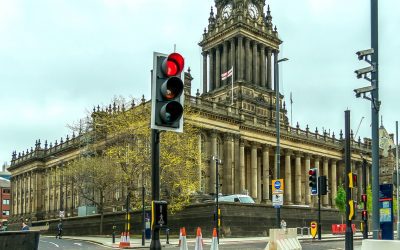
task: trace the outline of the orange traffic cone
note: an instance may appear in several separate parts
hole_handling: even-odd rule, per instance
[[[130,245],[130,243],[128,241],[129,235],[128,237],[129,233],[125,232],[122,232],[121,236],[121,240],[119,244],[119,248],[123,248],[131,246]]]
[[[209,250],[216,250],[220,249],[218,248],[218,244],[217,231],[215,227],[213,230],[213,234],[212,238],[211,249]]]
[[[180,228],[179,237],[179,242],[178,246],[180,247],[181,246],[182,236],[182,228]]]
[[[130,235],[128,231],[126,234],[126,246],[129,247],[130,245]]]
[[[197,229],[196,239],[195,246],[195,250],[203,250],[203,241],[202,236],[201,229],[199,226]]]
[[[188,248],[186,238],[186,231],[184,227],[182,229],[182,234],[181,241],[180,250],[188,250]]]

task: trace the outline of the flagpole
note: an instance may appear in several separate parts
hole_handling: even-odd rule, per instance
[[[292,92],[290,92],[290,98],[291,112],[291,123],[290,121],[291,124],[289,125],[293,126],[292,117],[292,103],[293,105],[292,96]]]
[[[233,107],[233,95],[234,97],[233,92],[233,83],[234,73],[234,69],[232,65],[232,69],[231,84],[231,104]]]

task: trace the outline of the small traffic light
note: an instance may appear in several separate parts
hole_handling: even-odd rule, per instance
[[[165,130],[179,132],[183,132],[183,125],[184,85],[181,77],[181,73],[184,68],[184,58],[178,53],[173,53],[169,55],[154,52],[152,78],[152,106],[151,127],[152,129]]]
[[[355,205],[354,200],[349,200],[348,204],[349,206],[349,218],[347,219],[351,220],[355,219]]]
[[[361,196],[361,200],[363,203],[367,203],[367,195],[366,194],[362,194]]]
[[[309,173],[309,186],[311,189],[311,195],[318,195],[318,169],[316,168],[312,168],[311,170],[310,168],[308,175]]]
[[[320,189],[321,195],[326,195],[328,190],[327,185],[327,177],[325,176],[321,176],[319,177],[320,181]]]
[[[362,219],[363,221],[367,221],[368,219],[368,211],[364,210],[362,212]]]
[[[348,173],[349,184],[349,188],[352,188],[357,187],[357,178],[358,180],[357,174],[353,174],[351,171],[350,173]]]

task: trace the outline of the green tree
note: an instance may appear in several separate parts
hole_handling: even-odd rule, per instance
[[[89,156],[85,157],[81,157],[68,163],[65,173],[66,177],[72,184],[77,191],[80,197],[88,201],[97,206],[99,214],[101,215],[99,233],[102,234],[104,211],[105,207],[114,203],[114,197],[113,193],[116,187],[118,186],[117,171],[115,171],[115,164],[109,157],[99,156]]]
[[[342,221],[342,225],[343,223],[343,217],[345,216],[346,212],[346,193],[343,187],[343,185],[338,186],[337,195],[335,198],[336,207],[338,208],[341,215]]]

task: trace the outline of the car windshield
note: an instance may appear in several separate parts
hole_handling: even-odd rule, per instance
[[[239,197],[239,198],[242,204],[243,203],[255,203],[253,199],[250,197]]]

